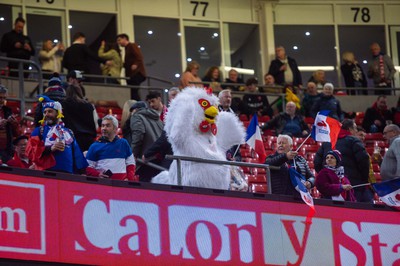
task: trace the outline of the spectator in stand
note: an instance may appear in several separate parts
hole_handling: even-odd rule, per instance
[[[318,70],[314,72],[308,81],[309,82],[314,82],[316,85],[318,90],[319,89],[323,89],[324,86],[327,82],[325,78],[325,72],[322,70]]]
[[[267,73],[267,74],[264,75],[264,86],[261,90],[261,92],[270,93],[284,93],[285,90],[284,89],[282,86],[275,84],[275,80],[273,76],[272,75]]]
[[[129,78],[126,84],[134,86],[139,86],[142,82],[146,80],[147,77],[146,72],[144,65],[144,61],[142,53],[139,47],[136,43],[129,42],[129,36],[126,34],[118,34],[117,37],[117,43],[124,48],[121,52],[123,53],[121,57],[123,62],[123,66],[125,71],[125,76]],[[131,88],[131,99],[140,100],[137,88]]]
[[[363,144],[365,146],[366,131],[363,127],[357,126],[357,132],[355,136],[360,139],[360,140]],[[369,167],[369,182],[372,183],[376,183],[376,179],[374,174],[372,162],[373,158],[371,158],[370,154],[368,154],[370,158],[369,159],[370,162]],[[378,146],[379,150],[380,152],[380,148]],[[374,152],[374,157],[375,155],[375,150]],[[380,154],[379,152],[379,156],[380,158]]]
[[[35,56],[35,49],[33,44],[30,38],[23,34],[23,29],[25,25],[25,20],[21,17],[15,18],[14,26],[13,30],[9,32],[4,34],[2,38],[0,48],[1,52],[6,53],[6,56],[10,58],[29,60],[31,56]],[[9,75],[14,77],[18,77],[18,62],[9,62],[7,67],[11,70]],[[23,64],[23,69],[28,70],[30,65],[27,64]],[[24,76],[26,79],[29,75],[29,73],[24,73]]]
[[[278,85],[287,86],[299,87],[300,89],[302,86],[302,78],[296,62],[293,58],[287,56],[285,50],[284,46],[279,46],[275,48],[276,55],[276,59],[271,62],[268,73],[274,77],[275,81]]]
[[[189,82],[200,82],[202,81],[198,75],[198,74],[200,67],[199,63],[195,62],[197,61],[192,61],[190,62],[189,62],[184,73],[182,75],[180,81],[180,89],[183,89],[187,87],[202,87],[202,84],[193,84]]]
[[[13,155],[13,149],[12,144],[13,138],[20,135],[20,130],[18,124],[18,122],[16,118],[17,114],[13,114],[11,109],[5,105],[7,100],[8,92],[7,88],[0,84],[0,154],[2,162],[7,162]]]
[[[83,71],[86,75],[91,73],[89,66],[89,60],[93,60],[103,64],[112,65],[112,62],[101,58],[97,56],[97,54],[90,50],[88,46],[85,44],[86,40],[85,36],[82,32],[78,32],[73,35],[73,44],[65,50],[62,63],[64,68],[65,68],[70,72],[76,70]]]
[[[367,86],[367,82],[366,77],[363,71],[363,70],[356,60],[354,54],[351,52],[344,52],[342,56],[343,63],[341,66],[341,72],[343,76],[345,83],[346,88],[362,87],[366,88]],[[361,94],[368,95],[368,91],[366,89],[362,90],[358,90],[359,94]],[[356,91],[354,90],[348,90],[347,93],[349,95],[356,95]]]
[[[85,89],[82,83],[84,79],[81,71],[77,70],[72,70],[74,71],[69,72],[66,77],[67,78],[67,82],[65,89],[69,86],[67,85],[73,85],[81,88],[81,89],[83,96],[86,96]]]
[[[64,45],[61,43],[53,44],[52,40],[44,40],[43,43],[42,48],[39,52],[39,60],[42,66],[42,71],[45,72],[49,72],[47,73],[43,73],[43,78],[48,79],[50,79],[52,75],[54,72],[59,73],[61,73],[62,67],[61,69],[62,57],[57,53],[65,51],[64,50]]]
[[[372,79],[376,88],[392,88],[392,82],[394,75],[396,71],[393,64],[392,59],[387,55],[381,52],[380,44],[376,43],[372,43],[370,48],[372,55],[372,59],[368,65],[368,78]],[[390,90],[375,90],[375,95],[385,94],[386,95],[390,95],[392,94]]]
[[[342,154],[342,164],[344,168],[345,174],[348,178],[353,186],[368,183],[369,175],[370,158],[362,142],[356,137],[357,131],[357,127],[354,121],[349,119],[342,120],[342,125],[335,148]],[[317,152],[314,159],[314,166],[316,171],[319,172],[323,169],[324,161],[328,152],[332,150],[331,143],[327,142],[324,142]],[[358,202],[367,202],[371,203],[373,198],[373,194],[368,186],[362,186],[353,189]]]
[[[228,78],[225,79],[225,83],[238,84],[244,84],[244,83],[243,79],[239,77],[239,73],[234,69],[233,68],[229,70],[228,74]],[[239,86],[231,85],[225,85],[221,87],[224,89],[229,89],[232,91],[243,91],[245,88],[243,86],[237,85]]]
[[[332,150],[326,153],[325,160],[325,165],[323,169],[318,173],[316,180],[316,186],[323,198],[341,201],[356,201],[354,194],[353,188],[345,174],[345,168],[341,165],[342,161],[342,157],[340,151],[336,150]]]
[[[168,92],[168,105],[170,104],[173,99],[177,96],[180,91],[178,87],[173,87],[169,89]]]
[[[304,95],[301,106],[301,111],[305,117],[312,117],[312,115],[311,111],[313,106],[315,102],[319,100],[319,98],[321,95],[322,94],[318,93],[316,84],[313,82],[308,82],[307,85],[307,89]]]
[[[96,128],[97,120],[98,116],[96,111],[92,104],[85,99],[81,90],[78,86],[70,85],[66,91],[66,96],[65,100],[62,104],[63,108],[63,112],[65,116],[63,120],[67,128],[71,129],[74,134],[81,151],[87,151],[96,138],[97,132]]]
[[[384,128],[387,123],[392,123],[393,115],[391,111],[387,107],[387,100],[385,95],[380,95],[371,107],[366,110],[362,125],[366,130],[369,133],[383,132]]]
[[[86,166],[88,166],[86,160],[77,143],[71,130],[65,127],[61,119],[63,117],[61,104],[52,100],[46,96],[43,96],[38,99],[40,100],[43,112],[43,119],[40,121],[41,125],[35,128],[30,137],[26,151],[28,157],[35,165],[35,170],[45,170],[70,173],[81,174],[85,173]]]
[[[28,141],[28,137],[24,135],[18,137],[13,140],[13,145],[15,148],[15,150],[13,158],[8,161],[7,160],[7,165],[11,167],[35,169],[35,166],[25,153]]]
[[[201,80],[204,82],[212,82],[209,84],[204,84],[205,86],[210,87],[214,90],[220,90],[221,88],[220,84],[221,82],[222,73],[221,72],[217,66],[211,66],[207,71],[203,79]]]
[[[121,120],[120,123],[121,125],[124,138],[129,134],[130,136],[130,122],[131,112],[130,110],[132,106],[136,101],[134,100],[127,100],[124,104],[122,110]],[[127,140],[130,138],[126,138]],[[129,140],[128,143],[130,143]],[[127,131],[124,131],[125,130]]]
[[[90,176],[95,176],[103,178],[110,178],[116,180],[134,180],[135,168],[135,160],[129,145],[126,140],[117,136],[118,122],[116,118],[111,115],[107,115],[102,119],[101,126],[101,137],[91,145],[86,157],[89,165],[86,172]]]
[[[134,103],[131,109],[132,115],[130,120],[131,140],[131,147],[135,158],[141,158],[144,153],[160,136],[162,132],[163,128],[163,123],[160,119],[159,114],[153,109],[147,107],[146,102],[141,101]],[[154,175],[157,171],[150,167],[145,165],[138,165],[136,171],[141,181],[149,182]]]
[[[241,110],[241,113],[247,114],[249,118],[252,114],[256,114],[260,117],[266,115],[273,117],[273,111],[269,103],[267,96],[262,94],[258,93],[258,82],[256,78],[249,78],[246,82],[246,91],[251,93],[243,95]]]
[[[102,75],[105,76],[113,77],[113,78],[106,79],[107,83],[116,84],[120,84],[119,79],[116,79],[121,76],[122,62],[119,46],[114,43],[107,43],[103,40],[100,47],[98,51],[98,56],[106,60],[109,60],[113,63],[109,65],[105,64],[101,64]]]
[[[154,110],[158,113],[161,121],[164,122],[165,116],[168,110],[166,105],[163,104],[161,97],[161,93],[156,91],[150,91],[148,95],[146,96],[146,100],[148,104],[149,107]]]
[[[275,81],[275,79],[273,75],[267,73],[267,74],[264,75],[264,85],[266,86],[270,86],[274,87],[276,86]]]
[[[399,96],[396,106],[392,108],[393,119],[393,123],[397,125],[398,126],[400,126],[400,98]]]
[[[383,133],[384,138],[389,141],[390,145],[383,159],[380,170],[382,181],[390,180],[396,178],[400,178],[400,128],[394,124],[390,124],[385,127]]]
[[[62,103],[65,99],[66,96],[64,88],[62,87],[62,83],[61,78],[60,78],[58,73],[53,73],[53,75],[48,82],[48,86],[45,90],[43,94],[52,100],[55,101]],[[35,126],[37,127],[41,125],[39,121],[42,119],[43,115],[43,111],[41,103],[36,105],[34,120]]]
[[[227,89],[220,91],[218,95],[219,103],[218,108],[219,112],[229,112],[235,114],[234,110],[231,107],[232,101],[232,97],[230,89]],[[243,161],[239,150],[238,149],[238,145],[236,145],[232,147],[226,152],[227,158],[229,160],[239,161]]]
[[[318,112],[322,110],[328,110],[330,111],[329,116],[339,121],[342,121],[344,117],[344,113],[343,113],[341,108],[340,101],[333,96],[334,88],[333,84],[329,83],[326,83],[323,88],[323,90],[319,98],[315,100],[315,101],[311,109],[311,117],[315,118]]]
[[[298,195],[294,187],[291,182],[289,172],[289,165],[292,164],[294,159],[296,163],[296,171],[299,171],[303,176],[307,178],[305,181],[305,187],[310,188],[313,186],[314,178],[306,161],[303,157],[299,156],[297,152],[292,150],[293,146],[293,141],[291,137],[287,135],[279,135],[277,139],[276,150],[274,154],[269,155],[266,159],[265,164],[280,167],[280,170],[270,170],[271,176],[271,182],[272,194]]]
[[[307,137],[310,132],[308,125],[304,122],[304,118],[300,115],[296,113],[296,104],[290,101],[286,105],[286,111],[282,112],[277,115],[271,120],[264,124],[261,128],[262,130],[271,129],[275,129],[277,135],[283,134],[288,135],[292,137]]]

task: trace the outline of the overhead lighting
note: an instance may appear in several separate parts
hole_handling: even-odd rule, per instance
[[[298,46],[293,46],[294,51],[295,50],[298,50]]]
[[[192,61],[192,58],[187,58],[187,61],[190,62]]]
[[[54,43],[58,43],[59,42],[58,39],[54,39],[53,41]]]
[[[218,37],[220,35],[217,33],[213,33],[214,38],[215,37]]]
[[[310,36],[311,35],[310,32],[305,32],[306,37],[307,36]]]
[[[335,70],[335,67],[333,66],[300,66],[298,67],[300,71],[315,71],[320,70],[327,71],[331,71]]]
[[[147,35],[152,35],[153,33],[152,29],[151,31],[150,29],[147,33],[149,34]]]
[[[179,36],[180,38],[181,34],[180,31],[179,33],[178,31],[177,36]]]
[[[5,21],[5,18],[4,17],[0,17],[0,21]]]
[[[68,29],[72,29],[72,25],[68,25]]]
[[[363,64],[367,64],[369,62],[367,60],[363,60],[362,62]]]
[[[177,72],[175,75],[176,78],[179,78],[180,76],[179,72],[178,74]]]
[[[227,66],[225,66],[224,69],[227,73],[228,72],[232,69],[236,70],[239,74],[252,75],[254,75],[255,71],[252,69],[239,68]]]
[[[200,51],[205,51],[205,47],[200,47]]]

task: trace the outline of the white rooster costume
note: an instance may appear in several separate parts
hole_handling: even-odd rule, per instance
[[[169,141],[171,143],[174,155],[188,156],[201,158],[205,159],[226,160],[226,151],[234,145],[244,143],[245,135],[245,130],[243,125],[234,114],[227,112],[218,112],[217,106],[218,102],[218,98],[209,91],[202,88],[186,88],[173,100],[168,110],[164,127]],[[182,161],[182,185],[189,186],[222,189],[228,189],[230,182],[230,167],[226,165],[207,164],[187,161]],[[170,167],[169,171],[163,171],[152,179],[152,183],[177,184],[177,164],[174,160]]]

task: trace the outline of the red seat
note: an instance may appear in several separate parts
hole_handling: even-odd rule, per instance
[[[249,186],[251,192],[256,193],[267,193],[267,184],[254,183]]]
[[[366,142],[370,140],[384,140],[383,138],[383,134],[379,132],[377,133],[367,133],[365,137],[365,140]]]
[[[266,115],[259,117],[258,120],[259,123],[263,122],[264,123],[269,121],[270,119],[271,118],[267,115]]]
[[[312,117],[305,117],[304,120],[305,123],[308,124],[314,124],[315,119]]]
[[[239,120],[244,122],[245,121],[249,121],[248,116],[245,114],[240,114],[239,116]]]
[[[248,184],[259,183],[267,184],[266,183],[266,177],[267,176],[258,174],[256,175],[248,175]]]

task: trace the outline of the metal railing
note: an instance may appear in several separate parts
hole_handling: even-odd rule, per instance
[[[21,105],[20,110],[20,115],[22,118],[25,114],[26,103],[24,87],[24,73],[23,64],[28,64],[37,70],[38,78],[38,90],[39,94],[43,94],[43,88],[42,71],[40,65],[39,65],[35,62],[31,60],[27,60],[11,58],[7,57],[0,57],[0,61],[13,62],[17,62],[18,64],[18,69],[19,91],[19,98],[14,100],[20,101]]]
[[[181,169],[182,165],[181,161],[189,161],[199,163],[209,164],[224,165],[240,166],[256,168],[264,168],[266,171],[266,177],[268,190],[268,194],[271,194],[272,189],[271,186],[271,182],[270,169],[277,170],[281,168],[276,166],[271,166],[267,164],[259,164],[243,162],[229,161],[223,161],[219,160],[207,159],[200,158],[187,156],[167,155],[166,154],[166,159],[176,160],[177,162],[177,179],[178,185],[182,185],[182,174]]]

